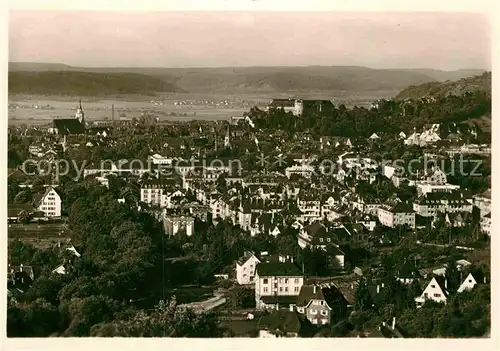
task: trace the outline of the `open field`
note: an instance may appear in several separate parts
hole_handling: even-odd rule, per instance
[[[143,113],[149,113],[157,116],[162,120],[172,121],[193,120],[226,120],[233,116],[240,116],[254,106],[265,108],[272,98],[305,97],[324,99],[333,99],[350,107],[356,105],[368,107],[375,99],[393,96],[396,91],[388,91],[372,92],[368,95],[364,94],[349,93],[344,91],[329,95],[324,92],[302,94],[298,92],[293,94],[284,93],[270,94],[241,94],[235,95],[188,93],[171,93],[159,95],[155,97],[141,96],[122,96],[114,98],[82,98],[82,103],[87,121],[112,119],[112,105],[114,105],[115,113],[115,120],[123,119],[140,118]],[[55,118],[73,118],[80,97],[60,96],[48,96],[10,95],[9,100],[9,124],[19,124],[44,125],[49,123]]]

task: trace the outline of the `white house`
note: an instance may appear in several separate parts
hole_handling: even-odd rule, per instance
[[[393,228],[399,225],[406,225],[413,229],[415,228],[415,213],[408,204],[407,204],[401,202],[394,205],[385,204],[381,205],[378,209],[378,218],[382,225]]]
[[[446,303],[448,294],[447,287],[447,280],[442,277],[433,277],[422,293],[419,297],[415,298],[416,304],[417,302],[417,307],[421,307],[425,302],[425,301],[430,300],[439,303]]]
[[[472,290],[474,286],[478,283],[472,274],[473,273],[469,273],[460,286],[457,291],[459,293],[470,290]]]
[[[238,284],[243,285],[250,284],[254,283],[255,273],[257,264],[261,262],[253,253],[249,252],[245,252],[245,255],[239,259],[236,263],[236,276]]]
[[[485,234],[490,235],[491,235],[491,212],[489,213],[483,217],[482,217],[480,221],[481,229]]]
[[[280,306],[288,306],[297,302],[297,297],[304,282],[304,278],[303,274],[300,270],[293,262],[287,261],[285,262],[282,261],[278,262],[263,262],[257,264],[255,279],[255,291],[256,309],[263,309],[269,308],[274,309]]]
[[[61,198],[57,191],[52,186],[47,187],[45,192],[40,198],[35,200],[35,207],[40,211],[44,212],[47,217],[61,217],[61,211],[62,203]]]

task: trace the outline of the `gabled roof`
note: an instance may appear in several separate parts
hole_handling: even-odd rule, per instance
[[[323,237],[328,235],[327,229],[326,228],[321,222],[317,221],[313,223],[308,225],[304,228],[305,230],[310,236],[315,237]]]
[[[238,259],[237,264],[241,266],[242,265],[246,263],[251,257],[253,257],[257,258],[257,261],[260,262],[260,260],[256,257],[254,253],[252,252],[246,251],[243,256]]]
[[[56,189],[56,188],[51,186],[47,186],[44,193],[39,193],[34,195],[33,198],[33,203],[35,207],[38,207],[43,200],[47,195],[47,194],[53,190],[54,191],[60,196],[60,195]]]
[[[53,127],[57,129],[59,133],[63,135],[72,134],[81,134],[85,133],[85,125],[81,123],[78,119],[72,118],[70,119],[54,119],[53,122]]]
[[[272,276],[303,276],[303,275],[299,268],[294,264],[290,262],[263,262],[258,264],[257,265],[256,270],[257,274],[261,277]]]

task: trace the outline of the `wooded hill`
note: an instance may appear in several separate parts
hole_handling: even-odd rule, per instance
[[[145,95],[154,95],[159,92],[164,92],[183,91],[180,88],[159,78],[133,73],[120,73],[118,74],[69,71],[54,71],[34,72],[20,71],[12,72],[9,72],[8,90],[10,94],[15,94],[60,95],[100,96],[124,94]]]
[[[139,91],[152,89],[158,91],[177,91],[182,90],[190,92],[233,93],[243,93],[316,92],[332,92],[332,95],[379,91],[387,91],[388,96],[392,96],[400,90],[412,85],[418,85],[431,81],[439,81],[454,80],[483,73],[483,70],[468,70],[446,71],[427,69],[374,69],[356,66],[321,66],[287,67],[231,67],[209,68],[170,68],[92,67],[75,67],[62,64],[28,63],[18,63],[14,62],[9,64],[11,79],[19,79],[13,72],[32,72],[51,72],[55,71],[72,72],[88,72],[123,76],[127,78],[127,74],[139,74],[157,78],[164,82],[152,81]],[[15,84],[12,89],[17,88],[16,92],[29,93],[27,86],[19,89]],[[61,92],[64,93],[66,88],[61,87]]]

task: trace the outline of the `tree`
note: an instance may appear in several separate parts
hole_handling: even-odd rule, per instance
[[[374,303],[373,299],[372,299],[367,287],[367,282],[364,278],[359,284],[358,288],[355,295],[354,309],[357,311],[364,311],[369,310],[373,308]]]
[[[37,299],[35,301],[8,307],[8,312],[7,335],[10,337],[25,337],[29,336],[34,337],[46,337],[57,331],[60,327],[59,323],[60,321],[58,311],[53,305],[42,299]]]
[[[254,290],[239,286],[235,286],[229,290],[229,302],[233,310],[236,310],[244,308],[251,308],[255,306],[255,295]]]
[[[33,200],[32,199],[33,197],[32,192],[29,188],[25,188],[25,189],[21,191],[18,193],[17,194],[14,199],[14,203],[19,204],[23,204],[28,203]]]

